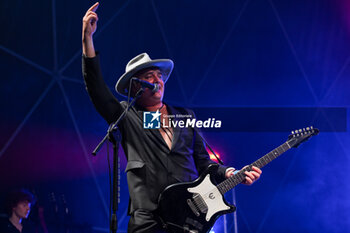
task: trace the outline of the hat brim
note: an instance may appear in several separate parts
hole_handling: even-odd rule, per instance
[[[168,59],[157,59],[139,65],[135,67],[131,70],[123,74],[118,80],[115,86],[116,91],[121,95],[126,96],[128,95],[129,81],[138,71],[151,67],[158,67],[163,73],[163,80],[165,84],[167,81],[173,69],[174,64],[172,60]]]

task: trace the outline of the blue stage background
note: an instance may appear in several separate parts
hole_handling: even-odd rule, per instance
[[[295,124],[303,118],[300,112],[287,114],[291,127],[278,117],[260,117],[259,110],[273,108],[281,117],[288,109],[299,108],[304,109],[317,108],[315,119],[322,114],[322,122],[310,119],[302,128],[312,124],[323,132],[300,147],[292,150],[264,168],[262,178],[252,186],[239,185],[236,189],[238,232],[260,233],[265,232],[350,232],[350,190],[349,173],[350,143],[348,109],[350,102],[350,43],[350,2],[345,0],[321,0],[299,1],[286,0],[186,1],[129,0],[121,1],[100,1],[98,28],[95,37],[95,47],[100,53],[104,78],[115,95],[121,99],[114,91],[115,82],[124,71],[126,63],[137,54],[146,52],[153,58],[171,58],[175,64],[174,71],[166,85],[165,100],[169,104],[199,109],[217,118],[215,108],[224,108],[229,111],[245,108],[257,110],[256,121],[246,123],[242,130],[225,130],[225,124],[240,125],[241,114],[225,120],[222,130],[203,132],[208,141],[226,164],[239,168],[254,161],[285,141]],[[108,232],[109,185],[106,147],[94,158],[90,153],[106,133],[107,125],[94,109],[86,92],[81,73],[81,22],[85,11],[95,2],[78,0],[42,1],[4,0],[0,2],[1,35],[0,40],[0,61],[1,75],[0,95],[2,112],[0,116],[0,170],[1,198],[10,188],[27,187],[35,192],[49,220],[55,214],[51,207],[57,205],[59,210],[55,213],[63,217],[64,199],[69,210],[69,220],[55,219],[59,224],[68,222],[80,229],[90,229],[94,232]],[[122,172],[119,218],[119,232],[126,232],[127,220],[128,191],[124,173]],[[339,108],[343,114],[326,115],[323,108]],[[227,215],[228,232],[234,232],[233,215]],[[214,228],[214,232],[224,232],[222,218]],[[125,169],[126,160],[122,156],[121,171]]]

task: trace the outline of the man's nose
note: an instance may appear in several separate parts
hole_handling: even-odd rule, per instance
[[[159,75],[155,74],[153,76],[153,83],[158,83],[162,82],[162,76],[157,76]]]

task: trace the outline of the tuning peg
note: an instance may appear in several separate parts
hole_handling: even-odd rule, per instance
[[[305,128],[308,130],[310,130],[310,127]]]
[[[312,131],[313,127],[313,126],[310,127]]]
[[[299,129],[300,134],[302,131],[302,129]]]
[[[292,136],[294,133],[294,131],[291,131]]]

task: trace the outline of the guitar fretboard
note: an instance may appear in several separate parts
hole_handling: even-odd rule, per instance
[[[246,176],[244,173],[246,171],[252,171],[251,167],[254,166],[260,168],[264,167],[265,166],[273,160],[291,148],[292,147],[286,141],[285,143],[276,148],[251,164],[245,168],[240,170],[238,173],[231,177],[220,183],[217,187],[221,193],[221,194],[225,194],[225,193],[233,188],[237,185],[244,181]]]

